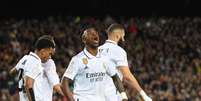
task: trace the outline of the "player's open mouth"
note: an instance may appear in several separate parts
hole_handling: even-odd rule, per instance
[[[95,43],[99,43],[99,41],[97,40],[92,41]]]
[[[100,42],[99,41],[97,37],[96,38],[95,37],[93,41],[96,43]]]

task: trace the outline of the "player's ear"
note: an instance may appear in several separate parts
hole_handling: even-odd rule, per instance
[[[88,35],[88,30],[85,30],[82,35],[82,41],[85,45]]]
[[[85,38],[81,41],[85,44],[86,44],[86,40]]]
[[[119,34],[115,34],[116,39],[120,39],[121,37],[121,35]]]
[[[86,35],[83,35],[82,37],[82,41],[85,45],[86,41]]]

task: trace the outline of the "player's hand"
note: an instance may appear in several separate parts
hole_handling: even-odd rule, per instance
[[[129,101],[127,99],[123,99],[122,101]]]
[[[147,95],[142,89],[140,92],[141,98],[142,96],[143,101],[152,101],[152,99],[148,96]]]
[[[148,96],[142,98],[144,99],[142,100],[147,101],[152,101],[152,99]]]

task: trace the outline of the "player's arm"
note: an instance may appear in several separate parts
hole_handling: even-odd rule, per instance
[[[50,66],[46,67],[44,68],[46,68],[45,71],[46,74],[48,79],[53,86],[53,90],[56,91],[59,95],[64,96],[63,92],[61,88],[61,85],[59,81],[59,77],[56,71],[56,66],[53,60],[51,61],[50,59],[49,62]]]
[[[61,84],[57,84],[53,86],[53,88],[56,92],[62,96],[64,96],[64,94],[61,88]]]
[[[120,50],[119,55],[116,55],[115,58],[117,68],[121,73],[123,77],[123,83],[125,83],[130,86],[133,90],[137,90],[139,93],[142,89],[139,84],[135,78],[132,74],[128,66],[127,55],[125,51],[124,50]]]
[[[71,90],[70,89],[70,85],[74,82],[72,80],[66,77],[64,77],[62,81],[62,89],[64,94],[68,99],[68,101],[74,101],[73,95]]]
[[[119,55],[118,55],[115,57],[116,61],[116,65],[118,69],[121,73],[123,76],[123,83],[129,86],[134,90],[137,90],[140,94],[143,99],[143,100],[148,101],[152,101],[150,97],[147,96],[147,95],[140,86],[138,82],[134,76],[132,74],[128,66],[127,58],[127,54],[126,53],[123,49],[122,51],[120,51]]]
[[[113,81],[115,86],[120,93],[123,101],[128,101],[128,97],[127,96],[122,82],[117,74],[117,71],[115,67],[110,60],[106,57],[104,59],[104,67],[106,70],[107,74],[111,77]]]
[[[141,96],[145,101],[152,101],[151,98],[150,99],[140,86],[138,82],[134,76],[132,74],[127,66],[119,66],[118,68],[121,73],[122,73],[123,77],[123,83],[124,83],[132,88],[134,89],[132,90],[137,90]]]
[[[123,85],[118,75],[116,73],[113,77],[112,75],[112,79],[117,89],[120,93],[123,100],[124,101],[128,101],[128,97],[127,96]]]
[[[76,57],[73,57],[70,62],[63,76],[62,83],[61,82],[62,86],[62,89],[64,93],[64,94],[69,100],[70,101],[75,101],[73,97],[73,94],[71,90],[70,89],[70,85],[73,84],[73,81],[78,73],[79,69],[78,66],[79,68],[78,64],[79,66],[79,59],[78,61]]]
[[[139,84],[135,77],[133,75],[130,71],[128,67],[126,66],[119,66],[118,68],[121,73],[122,73],[123,77],[123,83],[124,83],[128,85],[133,88],[133,89],[138,91],[139,93],[142,89]]]
[[[37,65],[41,65],[39,64],[38,64],[32,61],[28,61],[25,65],[24,70],[24,79],[23,77],[24,81],[25,85],[24,84],[25,88],[29,101],[33,101],[37,100],[35,98],[34,90],[33,87],[34,89],[34,85],[35,79],[38,78],[36,77],[40,75],[41,71],[40,69],[41,67]]]
[[[25,87],[29,101],[35,101],[35,97],[33,89],[34,81],[35,80],[27,76],[25,78],[26,83],[25,81]]]

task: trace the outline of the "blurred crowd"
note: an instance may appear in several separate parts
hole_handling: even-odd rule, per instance
[[[46,18],[12,18],[0,19],[0,86],[0,101],[17,101],[18,97],[17,82],[17,78],[9,76],[8,72],[18,61],[24,54],[28,54],[33,49],[33,45],[37,38],[42,35],[47,34],[54,36],[57,45],[56,49],[56,53],[53,58],[55,61],[58,73],[61,78],[72,56],[80,52],[83,48],[80,37],[82,32],[88,25],[92,25],[96,27],[100,33],[101,39],[101,44],[103,44],[106,38],[106,28],[112,23],[116,22],[124,25],[126,32],[126,41],[119,44],[127,51],[128,60],[130,69],[137,79],[142,87],[153,99],[153,101],[201,101],[201,28],[201,17],[126,17],[114,17],[116,16],[95,17],[83,16],[85,17],[75,16],[50,16]],[[138,98],[136,91],[127,91],[129,95],[130,101],[136,101]],[[54,101],[66,101],[62,99],[55,95],[54,96]]]

